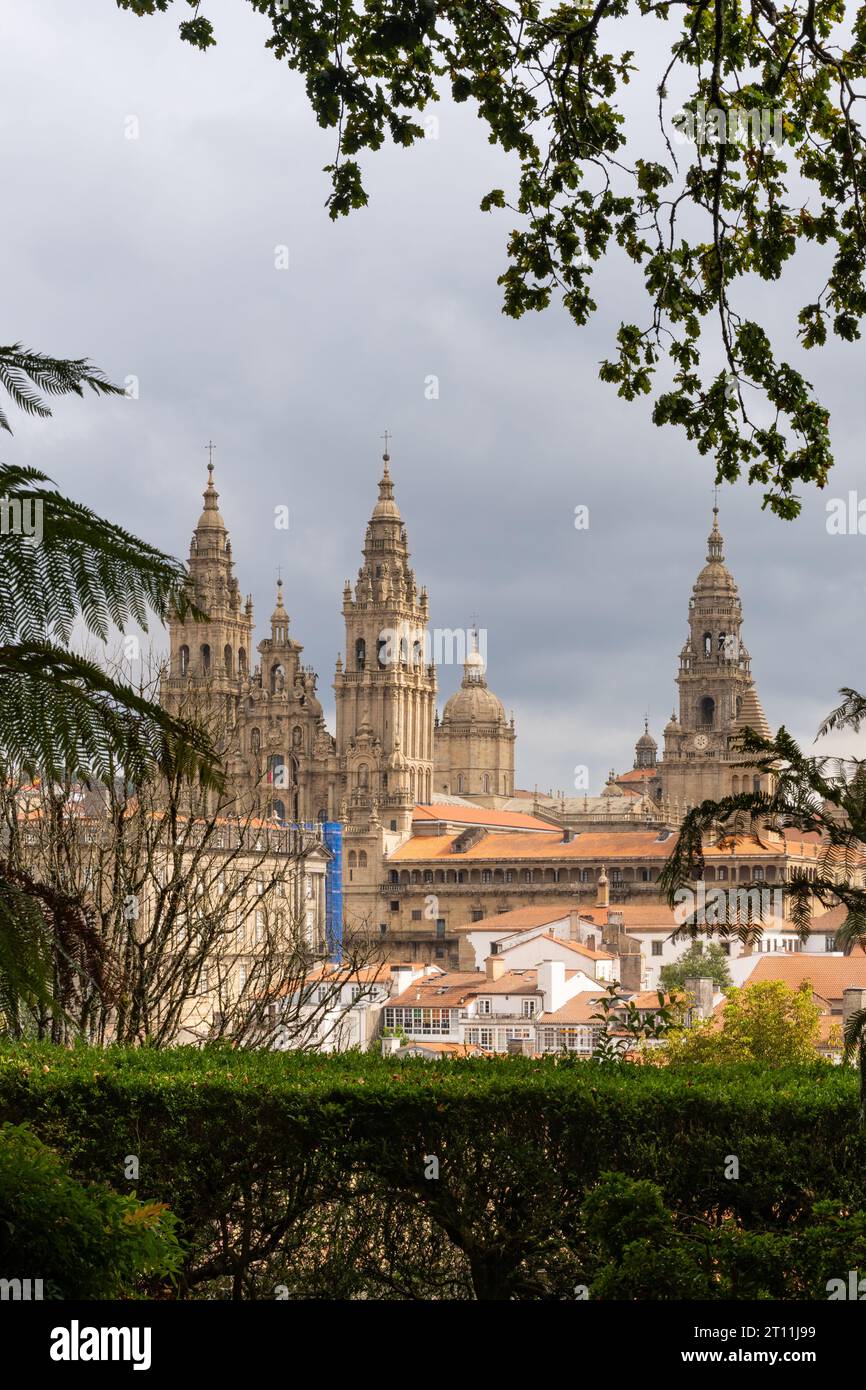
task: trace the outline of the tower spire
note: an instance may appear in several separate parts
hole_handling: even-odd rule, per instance
[[[723,548],[723,538],[718,526],[718,520],[719,512],[717,494],[714,499],[712,528],[708,540],[708,551],[707,558],[708,562],[718,561],[722,563],[724,559]]]

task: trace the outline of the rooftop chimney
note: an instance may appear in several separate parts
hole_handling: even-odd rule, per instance
[[[609,905],[609,882],[606,873],[605,866],[602,866],[600,874],[597,883],[597,893],[596,906],[607,909]]]
[[[847,1023],[852,1014],[866,1008],[866,989],[854,986],[849,986],[844,989],[842,998],[843,1028]]]
[[[547,960],[539,963],[537,967],[537,980],[538,988],[542,991],[543,999],[542,1007],[545,1012],[555,1012],[566,1002],[565,981],[565,962]]]
[[[486,958],[485,963],[486,978],[491,981],[499,980],[506,971],[506,964],[500,955],[491,955]]]
[[[713,1010],[713,999],[715,991],[715,985],[712,978],[704,977],[691,977],[684,980],[684,988],[688,995],[692,996],[694,1002],[690,1009],[691,1018],[697,1017],[703,1019],[711,1017]]]

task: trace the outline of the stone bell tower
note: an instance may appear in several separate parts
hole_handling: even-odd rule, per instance
[[[208,463],[208,480],[204,495],[204,507],[192,536],[188,563],[191,596],[197,607],[209,615],[207,622],[172,615],[168,622],[170,641],[170,667],[161,687],[161,704],[173,712],[199,698],[231,727],[237,718],[238,706],[247,681],[253,636],[253,610],[251,598],[242,599],[234,569],[230,539],[218,505],[219,495],[213,483],[213,462]]]
[[[386,450],[378,498],[366,530],[362,562],[354,590],[347,580],[344,590],[345,660],[338,658],[334,687],[336,695],[336,748],[344,778],[345,794],[353,814],[366,811],[396,819],[408,829],[413,804],[431,799],[436,680],[427,637],[429,610],[426,589],[418,591],[410,560],[405,526],[396,503]]]
[[[659,767],[663,798],[677,814],[705,799],[717,799],[733,793],[770,785],[767,776],[759,779],[743,764],[743,756],[736,748],[736,737],[746,726],[768,737],[770,733],[750,672],[750,657],[741,637],[742,611],[736,583],[724,562],[723,541],[718,525],[718,507],[713,508],[713,525],[708,540],[707,562],[694,584],[688,611],[689,636],[680,654],[677,684],[679,691],[679,715],[673,714],[664,732],[664,755]]]

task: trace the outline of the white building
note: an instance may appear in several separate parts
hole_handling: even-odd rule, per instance
[[[420,965],[380,963],[353,970],[328,962],[288,989],[284,999],[274,1006],[272,1017],[275,1030],[274,1047],[280,1050],[304,1049],[325,1052],[343,1051],[352,1048],[367,1050],[379,1035],[382,1027],[382,1011],[389,999],[404,992],[414,980],[423,976],[424,967]]]

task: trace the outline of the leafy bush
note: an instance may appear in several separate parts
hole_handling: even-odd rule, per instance
[[[180,1267],[181,1253],[174,1232],[174,1219],[161,1202],[140,1202],[132,1195],[118,1194],[99,1182],[82,1183],[71,1176],[64,1162],[25,1125],[4,1124],[0,1129],[0,1271],[5,1278],[41,1279],[43,1298],[112,1299],[130,1293],[140,1279],[148,1275],[163,1278]]]

